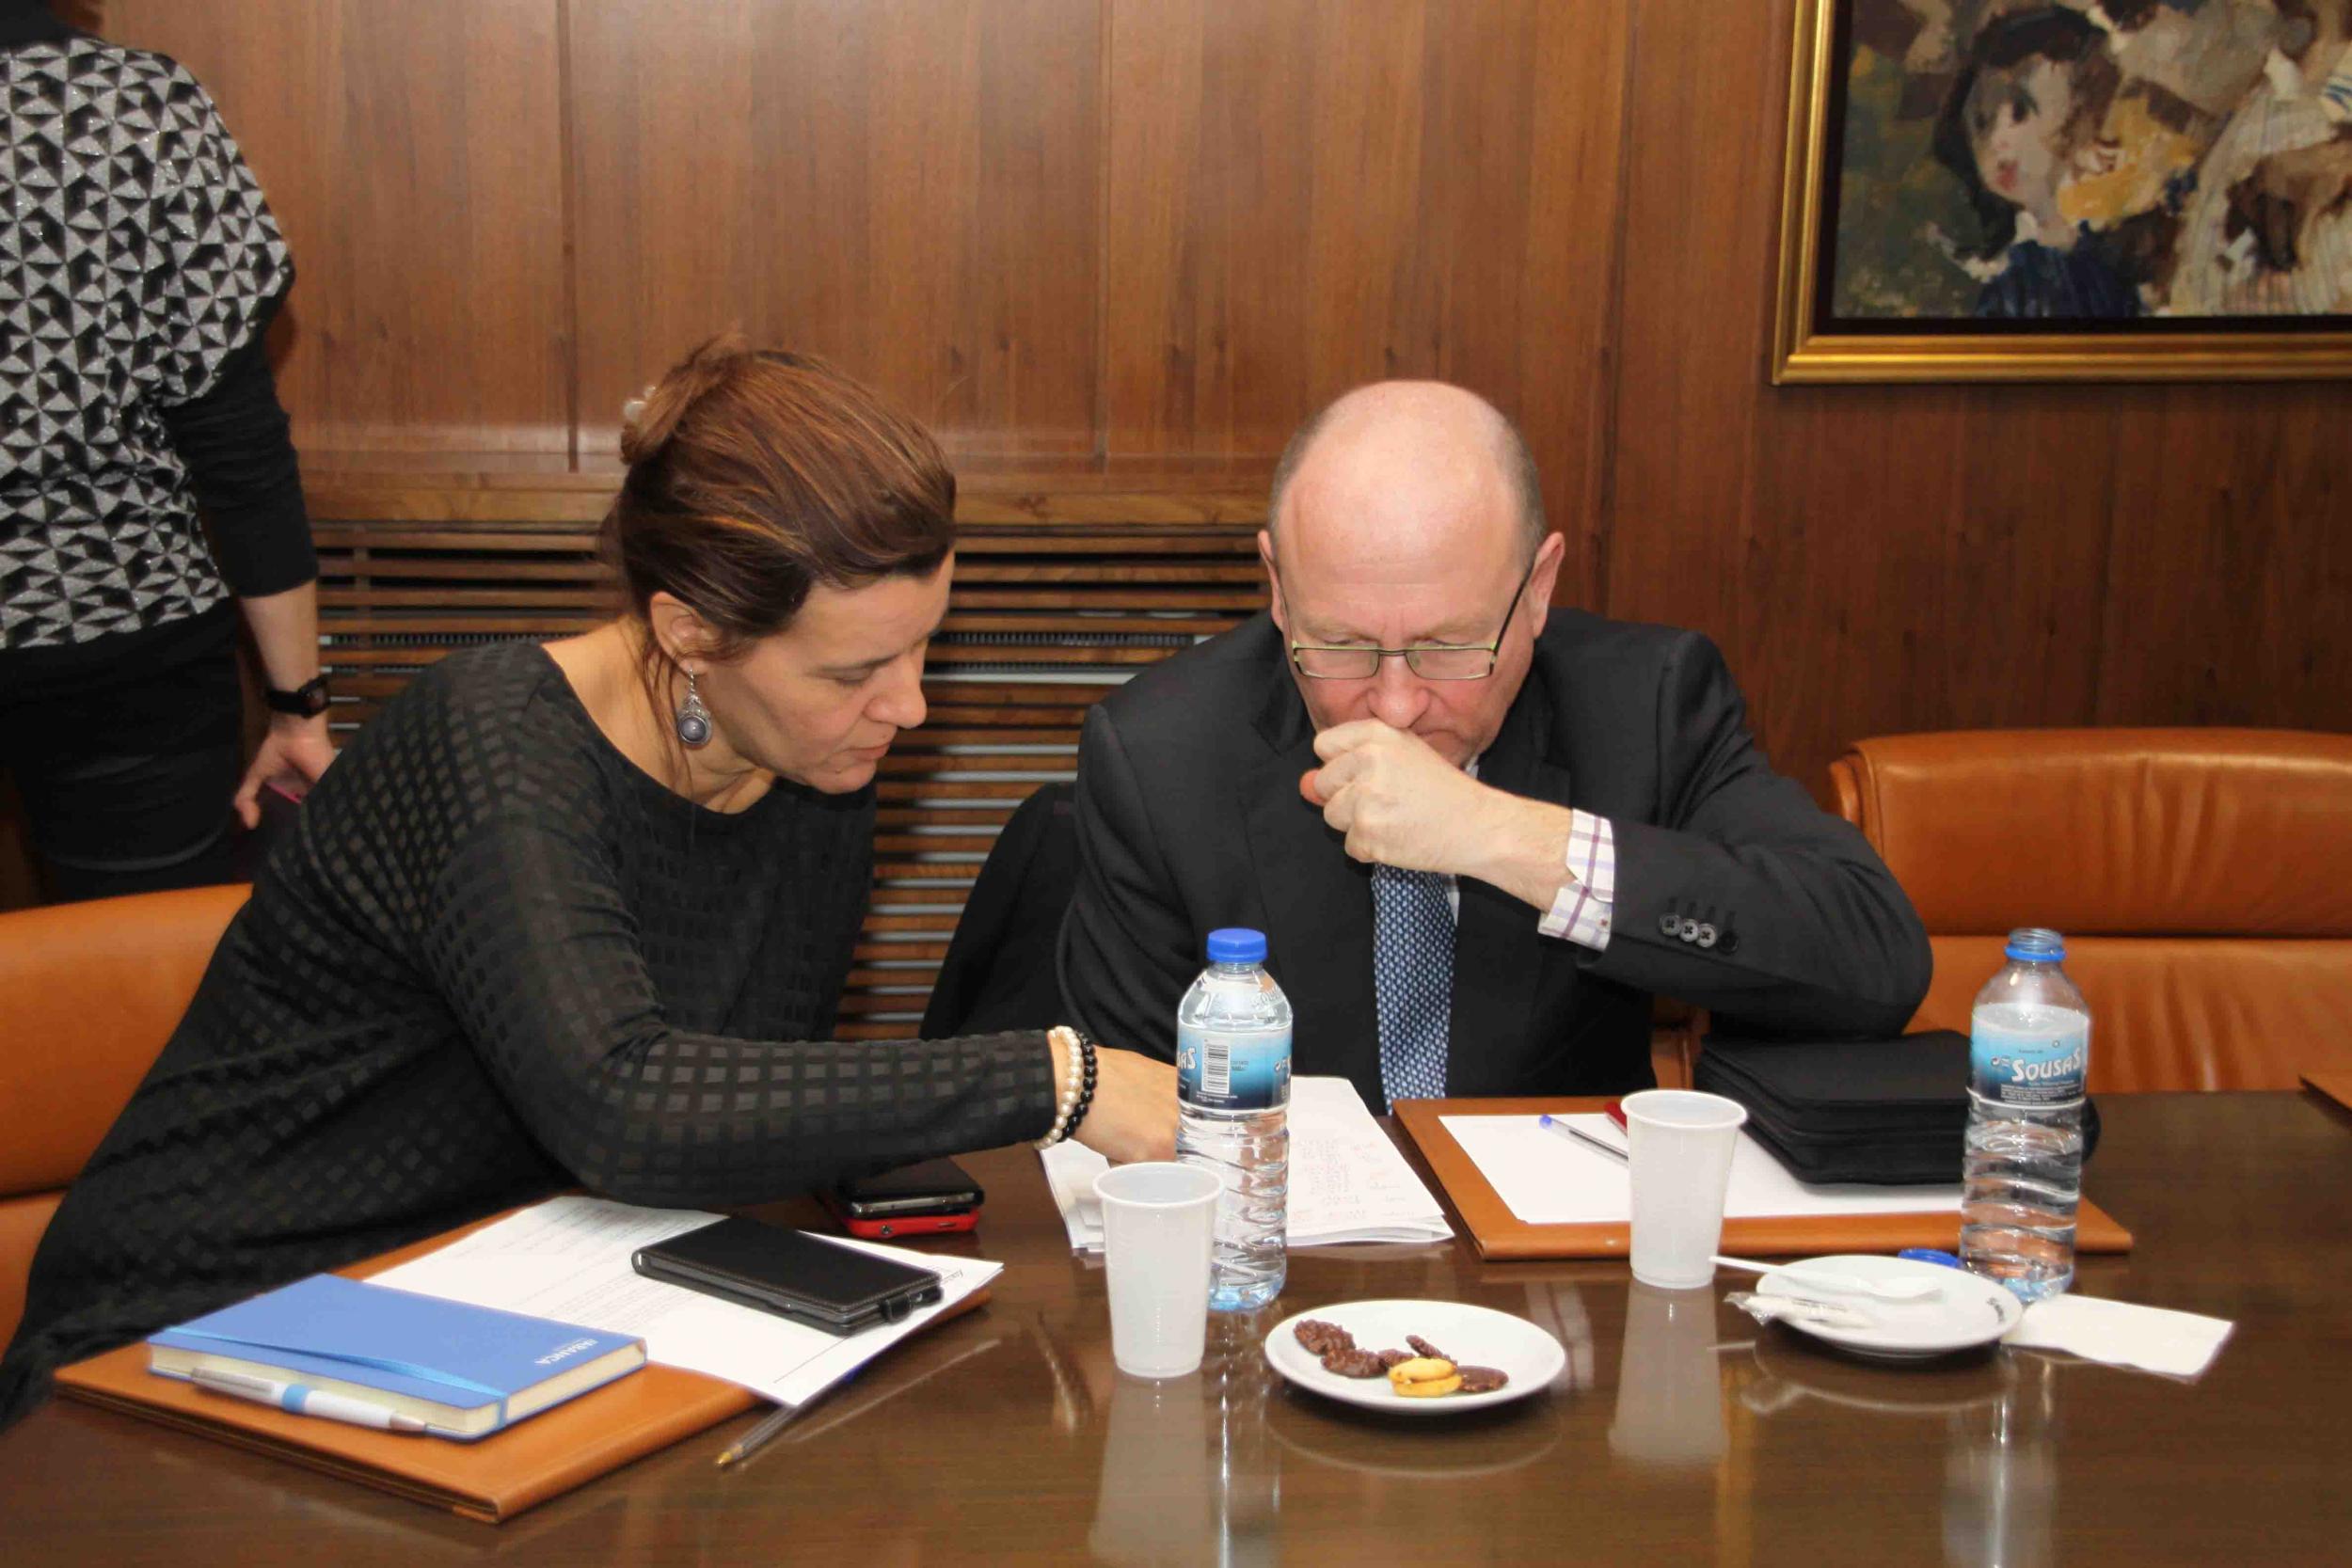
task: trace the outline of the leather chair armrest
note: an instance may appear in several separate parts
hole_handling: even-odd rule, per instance
[[[250,892],[243,884],[151,894],[0,913],[0,1198],[62,1188],[76,1176],[184,1014],[224,929]]]

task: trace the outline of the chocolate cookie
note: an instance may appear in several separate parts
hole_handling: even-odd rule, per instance
[[[1295,1325],[1294,1332],[1298,1342],[1311,1354],[1320,1356],[1336,1350],[1352,1350],[1356,1346],[1351,1334],[1338,1324],[1320,1320],[1303,1319]]]
[[[1381,1354],[1349,1347],[1331,1350],[1322,1356],[1321,1363],[1326,1370],[1338,1375],[1353,1378],[1372,1378],[1381,1376],[1387,1369]]]

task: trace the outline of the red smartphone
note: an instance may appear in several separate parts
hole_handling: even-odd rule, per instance
[[[843,1201],[832,1193],[819,1194],[820,1200],[849,1236],[882,1242],[915,1235],[973,1231],[977,1227],[978,1208],[926,1214],[899,1214],[862,1217],[849,1212]]]
[[[884,1241],[900,1236],[966,1231],[975,1228],[985,1192],[953,1160],[938,1159],[869,1177],[847,1180],[818,1196],[851,1236]]]
[[[946,1213],[893,1213],[889,1215],[856,1215],[831,1192],[818,1192],[817,1198],[851,1237],[863,1237],[867,1242],[897,1242],[898,1237],[934,1237],[942,1232],[977,1228],[982,1217],[979,1209],[954,1209]]]

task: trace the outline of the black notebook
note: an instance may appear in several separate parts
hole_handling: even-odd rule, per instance
[[[1800,1180],[1813,1183],[1947,1184],[1960,1180],[1968,1108],[1969,1042],[1966,1036],[1947,1030],[1861,1042],[1785,1042],[1708,1035],[1693,1070],[1692,1086],[1737,1101],[1751,1113],[1746,1130]],[[2096,1104],[2086,1103],[2084,1121],[2086,1159],[2098,1139]]]

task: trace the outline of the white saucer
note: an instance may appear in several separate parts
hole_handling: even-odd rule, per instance
[[[1962,1270],[1917,1260],[1872,1255],[1835,1255],[1788,1262],[1788,1268],[1851,1275],[1875,1280],[1931,1278],[1943,1287],[1939,1294],[1923,1300],[1893,1302],[1855,1293],[1838,1293],[1778,1273],[1766,1275],[1755,1288],[1758,1295],[1800,1297],[1836,1303],[1870,1315],[1878,1321],[1872,1328],[1836,1327],[1790,1317],[1780,1320],[1790,1328],[1837,1345],[1856,1354],[1892,1360],[1923,1359],[1997,1341],[2021,1321],[2024,1306],[2002,1285]]]
[[[1384,1413],[1416,1416],[1445,1416],[1489,1408],[1530,1396],[1549,1386],[1565,1365],[1565,1352],[1549,1333],[1524,1319],[1494,1309],[1459,1303],[1424,1300],[1377,1300],[1333,1305],[1293,1315],[1275,1326],[1264,1340],[1268,1364],[1293,1384],[1320,1395]],[[1407,1349],[1406,1335],[1418,1335],[1462,1364],[1493,1368],[1507,1373],[1506,1386],[1486,1393],[1412,1399],[1394,1392],[1386,1376],[1356,1380],[1330,1372],[1295,1338],[1295,1326],[1307,1317],[1335,1323],[1348,1330],[1359,1347],[1369,1350]]]

